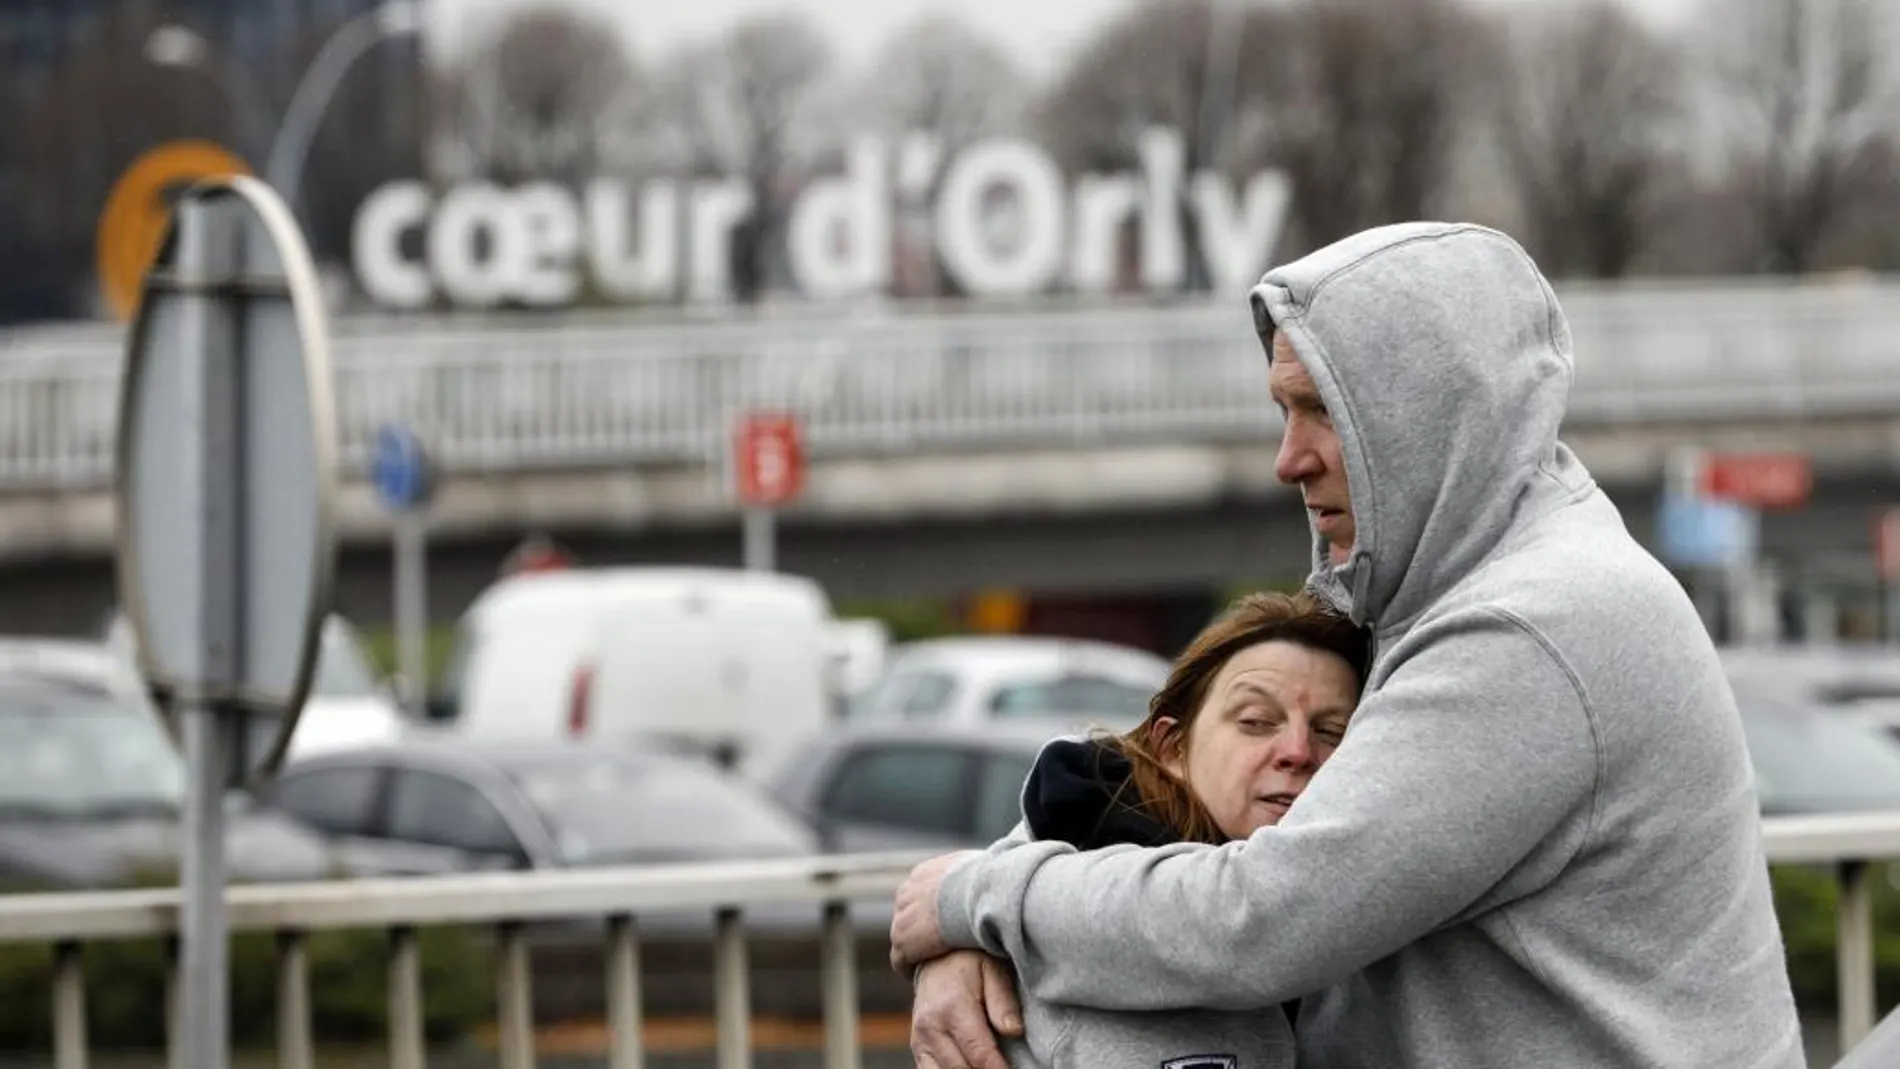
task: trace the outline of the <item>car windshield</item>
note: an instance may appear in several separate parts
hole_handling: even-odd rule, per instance
[[[336,698],[359,698],[375,696],[378,692],[375,673],[347,629],[336,627],[325,627],[320,654],[312,687],[312,696]]]
[[[1054,679],[1006,683],[996,689],[990,701],[992,713],[997,718],[1023,719],[1081,715],[1099,718],[1111,726],[1132,726],[1146,717],[1153,690],[1114,680],[1090,676],[1066,676]]]
[[[1823,812],[1835,810],[1900,809],[1900,748],[1881,735],[1845,718],[1755,699],[1742,703],[1743,723],[1757,779],[1757,790],[1764,812]]]
[[[176,812],[184,791],[184,767],[153,712],[135,699],[86,680],[20,675],[0,677],[0,813],[64,816],[101,815],[116,811]]]
[[[544,818],[570,865],[616,860],[681,860],[781,856],[808,852],[813,846],[808,830],[760,796],[692,759],[620,759],[607,754],[568,757],[509,768],[508,774]]]

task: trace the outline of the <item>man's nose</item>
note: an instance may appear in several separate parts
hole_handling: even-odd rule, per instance
[[[1288,485],[1298,484],[1317,475],[1317,455],[1303,443],[1300,436],[1289,429],[1283,436],[1276,455],[1275,474],[1278,481]]]

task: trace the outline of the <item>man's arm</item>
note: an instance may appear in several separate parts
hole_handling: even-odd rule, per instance
[[[1079,854],[1040,844],[977,856],[949,871],[936,904],[948,945],[980,948],[1011,959],[1026,990],[1041,998],[1104,1009],[1252,1008],[1307,994],[1394,952],[1468,911],[1593,795],[1598,770],[1594,730],[1574,678],[1543,642],[1502,614],[1478,613],[1458,622],[1432,625],[1439,634],[1364,701],[1342,744],[1282,824],[1221,847],[1116,848]],[[1581,824],[1564,845],[1571,854],[1582,844]]]

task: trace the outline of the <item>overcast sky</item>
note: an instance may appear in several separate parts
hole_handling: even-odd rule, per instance
[[[430,7],[431,46],[451,55],[509,11],[547,4],[563,4],[607,16],[643,58],[656,58],[683,42],[713,36],[746,16],[792,8],[807,9],[825,28],[849,63],[863,63],[892,32],[930,12],[952,11],[989,34],[1016,54],[1023,66],[1036,75],[1050,75],[1095,28],[1136,2],[1165,3],[1169,0],[426,0]],[[1644,13],[1662,19],[1678,17],[1694,0],[1628,0]],[[1550,0],[1480,0],[1488,4],[1540,3]]]

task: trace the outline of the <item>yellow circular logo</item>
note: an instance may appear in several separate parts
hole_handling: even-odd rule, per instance
[[[204,179],[250,174],[248,166],[240,157],[216,144],[204,141],[176,141],[161,145],[138,157],[117,181],[109,194],[98,226],[96,238],[96,269],[103,294],[115,315],[122,321],[130,320],[138,308],[144,278],[164,237],[172,209],[172,194],[180,188]]]

